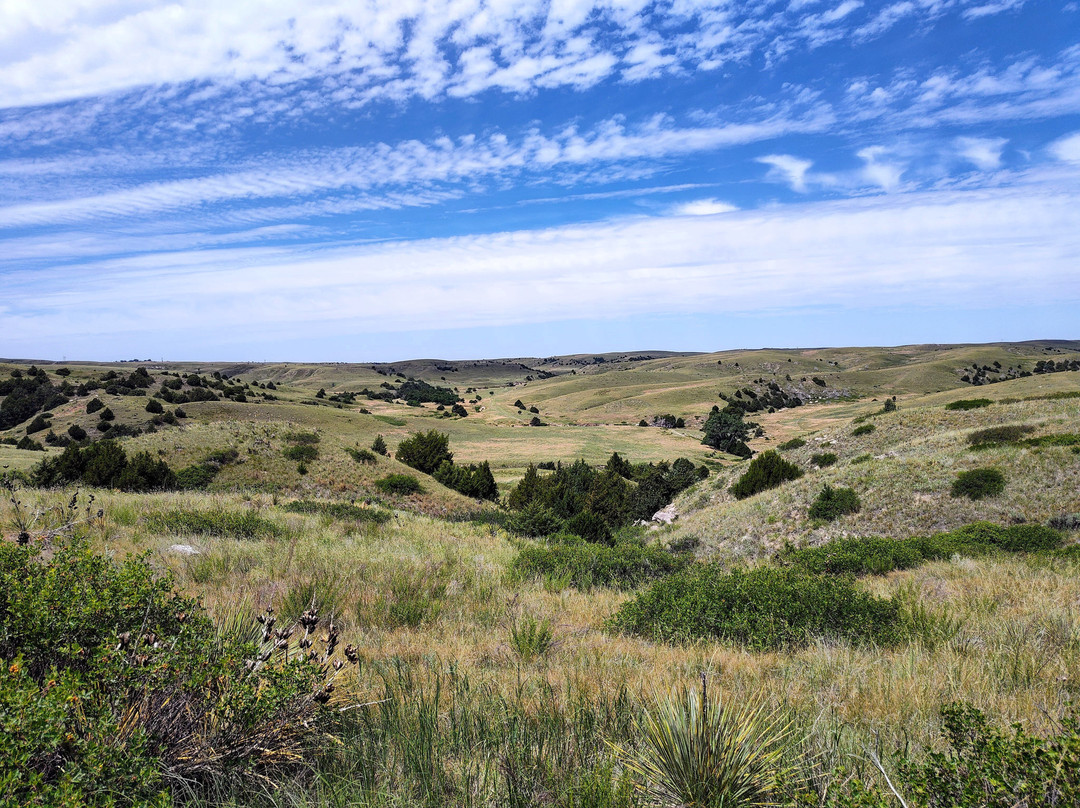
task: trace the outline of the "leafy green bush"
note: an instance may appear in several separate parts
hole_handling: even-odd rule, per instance
[[[934,550],[913,540],[899,540],[877,537],[835,539],[817,547],[785,550],[779,556],[780,562],[796,565],[813,574],[852,575],[885,574],[894,570],[911,568],[919,565],[929,558],[947,557],[949,553],[942,543],[942,552],[929,555]]]
[[[952,484],[950,492],[953,498],[966,497],[972,500],[977,500],[998,495],[1005,489],[1005,477],[1000,470],[992,468],[980,468],[959,473],[956,480]]]
[[[329,726],[327,655],[312,663],[303,653],[274,648],[278,637],[266,633],[269,643],[218,633],[197,601],[179,596],[172,578],[159,576],[146,558],[131,558],[119,563],[93,552],[78,530],[53,537],[53,553],[43,555],[36,544],[0,543],[0,733],[4,751],[0,758],[0,791],[5,805],[166,806],[230,778],[243,787],[271,769],[287,776],[298,773]]]
[[[283,436],[287,442],[298,445],[315,445],[319,444],[321,439],[318,433],[312,432],[296,432],[290,431]]]
[[[900,604],[859,591],[850,578],[813,575],[795,567],[783,568],[761,566],[748,570],[727,570],[718,565],[702,564],[654,582],[647,590],[625,603],[610,621],[614,628],[656,640],[690,642],[707,638],[737,643],[759,650],[798,646],[817,636],[890,645],[901,639]]]
[[[318,456],[318,448],[314,445],[302,443],[285,448],[282,453],[285,458],[302,464],[307,462],[314,461]]]
[[[838,456],[834,453],[829,452],[825,453],[818,453],[811,456],[811,463],[820,468],[824,468],[833,465],[838,461]]]
[[[418,432],[401,441],[396,450],[395,456],[397,460],[423,473],[431,475],[435,473],[443,462],[452,462],[453,454],[448,450],[449,436],[434,430],[427,432]]]
[[[146,524],[150,530],[161,533],[189,534],[250,539],[255,539],[281,535],[282,531],[278,524],[249,510],[242,511],[176,509],[168,511],[154,512],[147,515]]]
[[[195,490],[204,488],[212,482],[219,469],[215,466],[205,464],[195,464],[182,468],[176,473],[177,487],[183,490]]]
[[[406,495],[423,492],[420,482],[408,475],[400,474],[391,474],[375,482],[376,487],[385,493],[401,495]]]
[[[377,458],[375,453],[367,449],[347,447],[346,451],[352,458],[356,462],[366,465],[373,465],[377,463]]]
[[[857,427],[851,432],[852,436],[857,437],[873,433],[876,429],[876,424],[868,423]]]
[[[324,515],[342,521],[365,522],[380,524],[388,522],[391,517],[391,513],[381,508],[365,507],[347,503],[306,500],[297,500],[284,505],[284,510],[295,513]]]
[[[684,569],[691,562],[688,554],[673,554],[658,546],[631,540],[619,542],[612,546],[587,542],[568,534],[554,538],[549,545],[527,544],[521,547],[512,565],[513,572],[522,579],[541,578],[561,586],[572,586],[584,591],[597,586],[632,590],[644,583]]]
[[[806,441],[801,438],[797,437],[779,444],[778,444],[777,449],[781,451],[787,451],[800,448],[806,445]]]
[[[79,441],[86,439],[87,433],[83,428],[76,424],[71,424],[67,431],[69,436],[74,440]]]
[[[164,409],[160,401],[155,398],[149,398],[145,407],[145,411],[152,414],[163,414]]]
[[[744,410],[738,407],[730,405],[723,410],[714,408],[702,428],[704,435],[702,443],[723,452],[746,458],[751,456],[751,451],[745,443],[757,424],[743,421]],[[675,425],[673,416],[671,426]]]
[[[803,471],[793,464],[784,460],[776,451],[768,450],[754,459],[747,470],[729,490],[738,499],[744,499],[765,490],[777,487],[786,481],[797,479],[803,476]]]
[[[511,626],[509,636],[509,645],[523,662],[527,663],[544,655],[554,644],[554,636],[549,619],[538,620],[530,615],[519,620],[515,620]]]
[[[945,410],[962,411],[972,410],[990,406],[992,402],[990,399],[982,398],[977,399],[959,400],[945,404]]]
[[[506,522],[506,530],[521,536],[532,537],[541,537],[553,534],[560,530],[564,522],[551,509],[535,501],[530,502],[512,515]]]
[[[809,508],[809,516],[813,519],[832,521],[840,516],[857,513],[861,507],[860,501],[855,491],[850,488],[832,488],[827,483]]]
[[[1002,549],[1009,552],[1035,552],[1058,548],[1063,544],[1063,536],[1057,530],[1038,524],[1019,524],[1005,528],[1003,537],[997,545]]]
[[[1012,808],[1023,805],[1031,806],[1080,805],[1080,725],[1074,713],[1063,718],[1057,735],[1044,739],[1028,735],[1017,722],[1009,733],[992,726],[981,711],[969,705],[954,703],[942,708],[942,724],[950,748],[945,752],[931,752],[924,760],[902,762],[902,777],[914,804],[940,806],[979,806],[983,808]]]

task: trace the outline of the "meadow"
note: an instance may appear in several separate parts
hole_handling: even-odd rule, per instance
[[[205,610],[216,643],[256,641],[268,606],[281,627],[315,616],[327,650],[314,679],[323,702],[292,691],[267,671],[289,660],[267,650],[264,686],[280,745],[272,756],[233,744],[235,761],[204,752],[205,767],[186,769],[148,741],[146,787],[93,788],[94,765],[131,749],[56,740],[48,767],[29,745],[23,765],[44,772],[33,788],[73,804],[278,805],[635,805],[656,804],[933,805],[1066,805],[1080,794],[1071,768],[1080,752],[1073,705],[1080,685],[1080,438],[1080,373],[1066,368],[1080,357],[1076,344],[1034,344],[555,358],[474,363],[422,362],[389,366],[147,365],[153,384],[144,396],[88,391],[52,408],[49,430],[61,436],[74,425],[102,440],[86,403],[96,396],[134,433],[119,440],[131,458],[142,451],[174,468],[211,467],[210,478],[191,490],[129,491],[83,485],[35,487],[32,471],[43,458],[61,458],[63,446],[35,451],[0,445],[9,492],[0,507],[5,552],[34,554],[8,566],[8,584],[64,559],[140,557],[170,594]],[[869,547],[871,537],[946,549],[853,575],[812,572],[795,579],[845,587],[846,604],[872,603],[889,620],[887,632],[865,640],[829,628],[793,632],[776,642],[715,627],[670,637],[646,601],[670,575],[697,575],[716,592],[758,569],[794,576],[798,548]],[[683,457],[709,474],[673,496],[671,525],[615,525],[604,547],[567,533],[568,517],[547,536],[529,537],[506,503],[531,464],[584,462],[600,470],[614,452],[640,467],[625,485],[632,492],[644,485],[646,466]],[[762,774],[741,802],[720,802],[715,792],[664,791],[648,723],[667,717],[667,729],[693,739],[696,720],[716,729],[747,728],[739,765]],[[802,406],[745,413],[762,430],[748,441],[758,457],[775,450],[803,475],[739,500],[730,490],[751,464],[701,443],[708,412],[748,388],[764,395],[768,380],[806,398]],[[454,464],[489,462],[499,489],[499,503],[468,498],[393,457],[403,439],[433,429],[448,436]],[[186,402],[177,424],[154,424],[146,405],[161,382],[195,373],[249,386],[243,398]],[[15,704],[36,704],[50,688],[18,679],[32,645],[6,625],[3,732],[26,739]],[[434,404],[333,396],[411,377],[457,388],[468,416],[451,416]],[[155,680],[143,665],[122,694],[118,738],[144,738],[172,727],[153,722]],[[640,578],[600,577],[605,552],[627,566],[647,550],[663,554],[680,572],[645,570]],[[859,510],[830,520],[810,518],[810,506],[825,486],[855,491]],[[1004,489],[976,500],[950,492],[960,472],[999,469]],[[120,617],[101,627],[102,665],[123,664]],[[71,364],[64,380],[74,385],[135,366]],[[420,491],[390,494],[377,484],[392,474],[413,477]],[[1051,526],[1027,544],[1007,545],[1000,530]],[[672,781],[716,780],[688,760]],[[1001,379],[1049,359],[1063,363],[1062,370]],[[632,606],[653,621],[645,631],[618,621]],[[1001,369],[993,383],[961,382],[975,367]],[[686,420],[683,429],[637,425],[669,413]],[[12,795],[31,787],[8,767],[1,782]],[[974,432],[1022,426],[987,443],[972,442]],[[381,435],[391,454],[356,460]],[[29,607],[8,591],[5,622]],[[977,540],[940,538],[985,522]],[[545,553],[566,549],[564,566],[544,567]],[[44,591],[36,607],[65,597],[52,583]],[[27,418],[0,437],[26,438]],[[249,681],[225,667],[214,682]],[[7,362],[0,376],[32,364]],[[43,681],[67,681],[44,666]],[[36,364],[53,378],[60,365]]]

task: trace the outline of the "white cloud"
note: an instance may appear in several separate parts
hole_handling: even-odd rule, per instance
[[[1004,138],[959,137],[954,141],[959,155],[982,170],[994,170],[1000,167],[1002,159],[1002,152],[1008,140]]]
[[[1057,159],[1062,161],[1080,165],[1080,132],[1077,132],[1064,137],[1054,142],[1050,147],[1050,151]]]
[[[715,198],[708,198],[686,202],[675,206],[671,209],[674,215],[693,216],[701,216],[728,213],[739,210],[736,206]]]
[[[1080,207],[1076,172],[1052,180],[1033,181],[1009,188],[905,194],[706,216],[643,218],[542,230],[321,249],[301,246],[164,252],[44,271],[8,273],[1,352],[20,356],[45,337],[89,346],[106,334],[158,335],[171,340],[170,322],[188,333],[221,333],[222,323],[241,323],[248,331],[285,331],[317,336],[415,330],[420,323],[446,328],[509,325],[564,319],[668,313],[779,311],[817,305],[857,308],[914,305],[973,308],[1006,299],[1015,305],[1040,301],[1049,287],[1059,302],[1080,301],[1075,259],[1080,252]],[[200,307],[187,305],[192,288],[200,289]]]
[[[809,160],[802,159],[789,155],[777,155],[773,154],[758,158],[758,162],[771,166],[769,174],[770,178],[778,179],[789,185],[794,190],[800,193],[804,193],[808,190],[807,185],[807,174],[813,163]]]

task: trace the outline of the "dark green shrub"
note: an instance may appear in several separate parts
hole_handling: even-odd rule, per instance
[[[530,502],[513,514],[511,518],[507,520],[506,529],[515,534],[528,537],[541,537],[554,534],[562,528],[563,522],[553,511],[538,502]]]
[[[85,410],[87,414],[92,414],[103,409],[105,405],[103,403],[100,399],[95,397],[86,404]]]
[[[207,464],[189,465],[181,469],[176,473],[177,487],[184,490],[192,490],[204,488],[212,482],[218,471],[217,467]]]
[[[383,437],[380,433],[372,443],[371,450],[376,454],[385,456],[388,455],[388,449]]]
[[[449,436],[434,430],[427,432],[420,432],[412,434],[398,445],[395,455],[397,460],[423,473],[431,475],[436,472],[444,461],[452,462],[453,454],[448,450]]]
[[[160,401],[155,398],[149,398],[145,407],[145,411],[152,414],[163,414],[164,409]]]
[[[901,639],[899,603],[860,592],[850,578],[813,575],[795,567],[781,568],[766,566],[728,571],[719,565],[702,564],[655,582],[645,591],[623,605],[612,619],[613,628],[657,640],[684,642],[713,639],[741,644],[759,651],[801,645],[816,637],[889,644]]]
[[[74,440],[79,441],[86,439],[87,433],[83,428],[76,424],[71,424],[67,431],[69,436]]]
[[[320,443],[321,438],[317,433],[299,432],[289,432],[284,435],[284,438],[287,442],[298,445],[316,445]]]
[[[853,458],[851,462],[853,465],[867,462],[873,459],[873,455],[866,453]]]
[[[285,458],[300,463],[305,463],[317,459],[318,455],[318,447],[310,444],[300,444],[291,446],[285,448],[282,453]]]
[[[852,431],[851,435],[857,437],[873,433],[876,429],[876,424],[864,424],[857,427]]]
[[[743,409],[733,406],[729,406],[722,410],[714,408],[702,428],[704,435],[702,443],[723,452],[745,458],[750,457],[752,453],[746,443],[756,424],[743,421]],[[676,419],[672,416],[672,427]]]
[[[588,542],[603,544],[613,544],[613,535],[611,529],[603,518],[590,511],[581,511],[566,521],[564,525],[565,531],[578,536]]]
[[[534,416],[530,419],[529,426],[534,427],[541,427],[545,425],[538,416]]]
[[[26,428],[26,435],[30,435],[50,428],[51,424],[49,423],[48,416],[42,415],[37,415]]]
[[[898,408],[895,402],[895,397],[894,397],[885,401],[882,412],[885,413],[889,413],[897,411]]]
[[[418,481],[414,478],[410,476],[402,474],[392,474],[375,482],[376,487],[385,493],[401,495],[407,495],[417,493],[421,493],[423,489]]]
[[[304,500],[298,500],[288,503],[283,510],[295,513],[313,514],[324,515],[341,521],[366,522],[377,524],[383,524],[389,521],[392,513],[381,508],[365,507],[347,503]]]
[[[39,442],[35,441],[28,436],[23,436],[15,445],[17,449],[31,451],[44,451],[44,446]]]
[[[1061,546],[1063,542],[1063,536],[1057,531],[1049,527],[1037,524],[1021,524],[1007,527],[999,546],[1009,552],[1035,552],[1043,550],[1055,549]]]
[[[911,568],[919,565],[929,558],[949,557],[951,548],[944,542],[937,544],[915,540],[899,540],[877,537],[835,539],[817,547],[785,550],[777,557],[782,563],[796,565],[810,573],[821,574],[861,576],[871,574],[882,575],[894,570]]]
[[[141,452],[129,460],[123,448],[113,440],[102,440],[82,447],[73,444],[67,447],[61,455],[45,459],[34,468],[31,477],[34,485],[44,487],[81,483],[89,486],[115,488],[132,491],[170,490],[178,487],[176,476],[164,462],[153,457],[147,452]]]
[[[673,554],[656,545],[648,545],[639,541],[629,540],[610,545],[591,543],[569,537],[564,541],[554,541],[547,546],[530,544],[521,547],[511,569],[521,578],[541,578],[562,586],[571,586],[584,590],[594,587],[608,587],[620,589],[633,589],[647,582],[684,569],[691,562],[688,554]]]
[[[959,473],[956,480],[952,484],[950,493],[954,497],[966,497],[972,500],[977,500],[998,495],[1005,489],[1005,478],[1001,471],[993,468],[980,468]]]
[[[833,465],[838,461],[838,456],[834,453],[829,452],[825,453],[819,453],[811,456],[811,463],[821,468],[824,468]]]
[[[777,449],[781,451],[787,451],[800,448],[806,445],[806,441],[801,438],[797,437],[777,445]]]
[[[641,419],[638,424],[638,427],[648,427],[648,423],[643,419]]]
[[[1023,424],[992,427],[973,431],[967,437],[968,444],[975,448],[981,448],[1017,442],[1021,440],[1025,435],[1034,431],[1034,426]]]
[[[353,460],[359,463],[367,465],[373,465],[377,463],[377,458],[375,453],[369,450],[360,448],[346,448],[346,452],[351,456]]]
[[[451,408],[451,413],[460,417],[467,417],[468,413],[464,406],[459,403],[454,403]]]
[[[777,487],[786,481],[800,478],[804,473],[797,466],[784,460],[776,451],[768,450],[754,459],[747,470],[731,488],[731,493],[738,499],[744,499],[762,491]]]
[[[1068,433],[1059,433],[1032,438],[1021,441],[1022,445],[1035,448],[1055,446],[1064,447],[1072,447],[1076,452],[1076,447],[1080,446],[1080,434]]]
[[[498,497],[498,489],[487,460],[480,464],[470,464],[466,466],[456,466],[445,460],[433,476],[440,483],[466,496],[477,499],[495,501]]]
[[[832,488],[827,483],[809,508],[809,516],[813,519],[832,521],[841,516],[856,513],[860,510],[861,504],[856,492],[850,488]]]
[[[949,403],[945,405],[945,410],[962,411],[972,410],[987,407],[992,403],[990,399],[983,398],[978,399],[960,400]]]
[[[177,407],[174,411],[174,416],[178,419],[183,419],[187,417],[186,413],[181,407]]]

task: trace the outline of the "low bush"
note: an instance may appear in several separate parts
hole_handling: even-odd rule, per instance
[[[378,434],[371,445],[371,451],[378,455],[387,456],[389,453],[385,440],[381,434]]]
[[[555,645],[554,634],[549,619],[538,620],[530,615],[518,620],[513,621],[509,634],[509,645],[523,662],[527,663],[542,656]]]
[[[649,545],[637,540],[627,539],[612,546],[587,542],[571,535],[561,534],[546,545],[528,544],[521,547],[512,565],[513,572],[521,579],[539,578],[559,586],[571,586],[584,591],[596,586],[628,590],[636,588],[644,583],[684,569],[690,562],[689,554],[673,554],[656,545]]]
[[[92,414],[101,410],[106,406],[103,403],[100,399],[95,397],[86,404],[85,410],[87,414]]]
[[[836,464],[838,461],[838,457],[835,453],[828,452],[824,453],[819,453],[811,456],[811,463],[820,468],[824,468]]]
[[[800,448],[806,445],[806,441],[802,438],[796,437],[785,442],[778,444],[777,449],[781,451],[787,451]]]
[[[67,431],[68,435],[74,440],[79,441],[86,439],[87,433],[85,429],[76,424],[71,424]]]
[[[443,462],[452,462],[453,453],[448,450],[449,436],[434,430],[426,432],[418,432],[411,435],[399,443],[395,453],[397,460],[423,473],[431,475],[435,473]]]
[[[347,503],[306,500],[297,500],[284,505],[284,510],[295,513],[324,515],[341,521],[368,522],[376,524],[383,524],[389,521],[392,513],[384,509],[372,507],[365,507]]]
[[[977,500],[998,495],[1005,489],[1005,477],[1000,470],[992,468],[980,468],[959,473],[956,480],[952,484],[950,492],[953,498],[966,497],[972,500]]]
[[[290,443],[298,445],[316,445],[320,443],[320,438],[319,434],[312,432],[297,432],[289,431],[284,436],[284,440]]]
[[[49,429],[51,425],[48,419],[49,416],[40,414],[31,421],[31,422],[26,428],[26,435],[29,435]]]
[[[506,522],[506,529],[512,533],[530,538],[547,536],[557,532],[563,527],[563,521],[553,511],[537,502],[530,502],[511,516]]]
[[[738,499],[744,499],[765,490],[777,487],[786,481],[797,479],[803,476],[803,471],[793,464],[785,460],[775,451],[770,450],[763,453],[753,460],[747,470],[729,490]]]
[[[1021,444],[1025,446],[1036,448],[1056,446],[1063,447],[1075,447],[1080,446],[1080,434],[1068,433],[1059,433],[1022,440]]]
[[[380,490],[386,493],[400,495],[406,495],[420,493],[423,491],[421,484],[414,478],[410,476],[402,474],[391,474],[375,482],[375,486]]]
[[[976,430],[968,434],[967,439],[968,444],[974,448],[982,448],[1017,442],[1026,435],[1034,431],[1034,426],[1023,424],[1017,424],[992,427]]]
[[[147,402],[145,409],[146,412],[159,415],[163,413],[164,409],[160,401],[155,398],[150,398]]]
[[[860,510],[861,504],[856,492],[850,488],[833,488],[826,484],[809,509],[809,516],[813,519],[832,521],[841,516],[856,513]]]
[[[318,449],[316,445],[302,443],[285,448],[282,453],[285,458],[302,464],[307,462],[314,461],[318,456]]]
[[[176,509],[167,511],[155,512],[146,515],[146,525],[150,530],[162,533],[203,535],[247,539],[254,539],[279,536],[283,533],[278,524],[251,511],[242,511]]]
[[[748,570],[727,570],[718,565],[702,564],[654,582],[647,590],[625,603],[611,620],[612,628],[657,640],[683,642],[713,639],[737,643],[756,650],[769,650],[802,645],[816,637],[892,645],[901,639],[900,605],[894,600],[879,598],[856,589],[852,578],[813,575],[801,569],[761,566]]]
[[[346,451],[352,458],[356,462],[366,465],[373,465],[377,463],[377,455],[372,451],[367,449],[346,447]]]
[[[173,490],[179,487],[176,475],[166,463],[151,456],[149,452],[141,452],[129,459],[123,448],[113,440],[102,440],[85,446],[69,445],[60,455],[45,459],[34,468],[31,477],[35,486],[48,487],[78,483],[95,487],[117,488],[127,491]]]
[[[977,409],[987,407],[992,403],[990,399],[982,398],[977,399],[970,399],[951,402],[945,405],[945,410],[960,411],[964,411]]]
[[[857,437],[873,433],[877,429],[875,424],[868,423],[857,427],[851,432],[852,436]]]
[[[864,453],[852,459],[851,463],[854,465],[857,464],[861,464],[869,461],[873,459],[872,455],[868,453]]]

